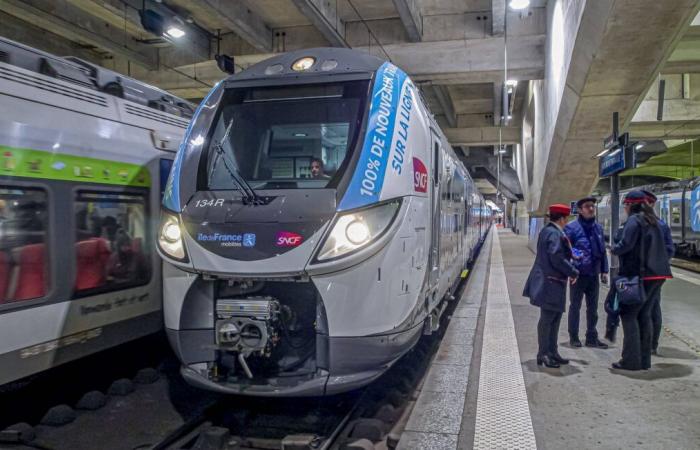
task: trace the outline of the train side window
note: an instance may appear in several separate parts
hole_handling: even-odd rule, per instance
[[[149,253],[150,246],[146,235],[146,213],[147,201],[146,194],[130,194],[109,192],[79,191],[75,200],[76,238],[75,250],[76,258],[76,278],[74,288],[74,296],[79,297],[146,284],[150,280],[151,272]]]
[[[680,224],[681,222],[681,212],[680,207],[676,206],[672,206],[671,218],[671,222],[674,224]]]
[[[22,302],[28,300],[44,297],[49,289],[48,231],[47,191],[37,188],[0,186],[0,305]]]

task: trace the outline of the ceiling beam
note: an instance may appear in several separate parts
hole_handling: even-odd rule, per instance
[[[665,64],[661,70],[661,74],[672,74],[695,73],[700,73],[700,60],[689,60],[687,61],[672,61]]]
[[[451,98],[448,90],[445,86],[439,85],[433,85],[431,87],[436,98],[442,110],[448,124],[450,128],[457,128],[457,116],[455,112],[454,105]]]
[[[491,20],[492,26],[492,36],[503,36],[505,32],[506,1],[507,0],[492,0],[492,16]]]
[[[321,0],[291,0],[294,4],[304,16],[308,18],[312,23],[333,47],[350,47],[345,38],[345,25],[338,15],[335,2],[328,2]]]
[[[700,120],[687,120],[685,121],[642,122],[633,122],[628,129],[631,139],[636,140],[661,140],[684,139],[696,139],[700,133]]]
[[[411,42],[417,42],[422,41],[423,35],[423,22],[419,6],[417,4],[417,0],[392,0],[406,31],[408,37]]]
[[[443,130],[450,144],[454,146],[468,146],[497,145],[499,142],[499,130],[501,133],[501,142],[504,144],[516,144],[520,143],[521,135],[521,127],[493,127],[455,128],[447,128]]]
[[[243,2],[230,0],[200,0],[199,5],[204,7],[217,16],[225,25],[258,50],[262,52],[271,52],[273,38],[271,30],[260,17],[247,8]]]
[[[145,30],[141,24],[140,11],[143,5],[141,0],[67,0],[67,2],[118,29],[138,40],[158,38],[163,38]],[[175,46],[179,49],[187,48],[196,60],[205,60],[210,58],[211,34],[194,24],[185,24],[186,34],[183,38],[179,39],[176,46],[165,41],[165,46],[175,50]],[[178,15],[161,3],[151,3],[146,5],[146,9],[151,9],[165,17]],[[160,54],[161,62],[164,56]],[[187,42],[193,44],[188,46]]]
[[[33,6],[29,1],[13,0],[0,0],[0,10],[1,10],[22,20],[70,40],[97,47],[107,52],[124,57],[152,70],[158,68],[156,50],[152,48],[136,43],[118,43],[93,30],[104,29],[104,25],[100,26],[92,16],[83,12],[76,8],[71,8],[69,20]]]

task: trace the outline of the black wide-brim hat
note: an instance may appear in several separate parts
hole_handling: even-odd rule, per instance
[[[576,203],[577,208],[581,208],[582,205],[587,202],[593,202],[594,204],[597,203],[597,199],[594,197],[589,196],[578,200]]]

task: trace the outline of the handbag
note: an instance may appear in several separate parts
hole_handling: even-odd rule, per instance
[[[644,303],[644,292],[641,277],[637,276],[633,276],[631,277],[618,277],[615,281],[615,287],[617,295],[617,301],[619,305],[632,306],[640,305]]]
[[[619,305],[628,306],[637,306],[643,304],[645,300],[645,294],[643,284],[643,278],[646,266],[646,255],[645,242],[646,228],[641,222],[640,242],[640,263],[641,261],[640,275],[627,277],[621,276],[616,278],[614,283],[617,296],[617,301]]]

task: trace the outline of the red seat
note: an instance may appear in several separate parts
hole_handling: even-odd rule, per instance
[[[46,270],[45,247],[43,243],[27,245],[16,249],[18,271],[17,282],[13,300],[18,301],[43,297],[46,292]]]
[[[10,277],[10,264],[9,257],[6,252],[0,252],[0,303],[3,303],[7,299],[8,291],[7,293]]]
[[[134,254],[141,254],[142,252],[142,238],[133,238],[131,247]]]
[[[76,253],[77,259],[76,272],[75,290],[78,291],[89,289],[101,286],[106,282],[106,264],[110,255],[109,244],[104,238],[91,238],[76,243]]]

